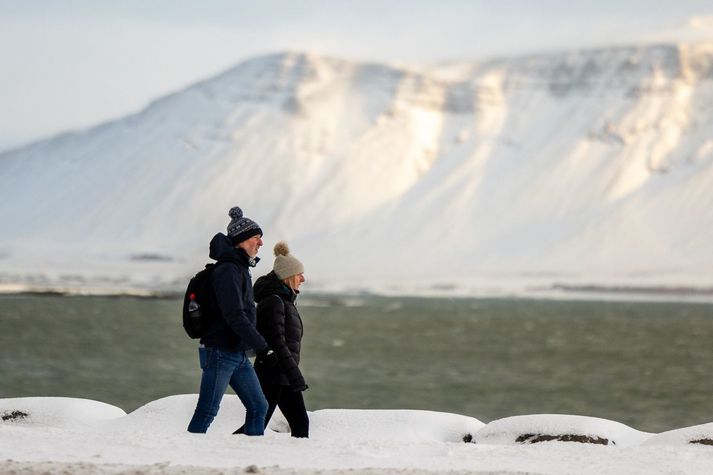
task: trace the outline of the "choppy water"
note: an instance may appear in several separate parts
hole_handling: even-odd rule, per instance
[[[309,408],[396,408],[425,409],[471,415],[485,422],[517,414],[558,413],[589,415],[619,421],[641,430],[656,432],[713,421],[713,304],[478,299],[439,299],[301,296],[298,303],[305,325],[302,367],[310,388],[305,394]],[[167,395],[198,392],[199,375],[196,342],[185,337],[180,322],[180,301],[171,299],[28,296],[4,296],[0,298],[0,397],[41,396],[68,396],[100,400],[130,410]]]

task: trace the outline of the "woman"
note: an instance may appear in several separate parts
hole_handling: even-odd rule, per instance
[[[277,365],[270,366],[260,361],[256,362],[255,369],[268,404],[268,410],[265,421],[266,428],[276,406],[279,407],[289,424],[292,437],[309,437],[309,421],[302,392],[308,388],[299,368],[301,339],[303,334],[303,325],[295,303],[301,284],[305,281],[303,264],[289,252],[286,242],[279,242],[274,247],[275,258],[273,269],[270,273],[257,279],[254,285],[254,294],[257,305],[257,329],[277,355],[278,361]]]

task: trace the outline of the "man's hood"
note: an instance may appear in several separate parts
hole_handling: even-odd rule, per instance
[[[254,266],[259,261],[258,257],[251,259],[243,249],[234,247],[231,239],[223,233],[218,233],[211,240],[209,248],[209,257],[215,260],[229,260],[236,261],[245,265]]]

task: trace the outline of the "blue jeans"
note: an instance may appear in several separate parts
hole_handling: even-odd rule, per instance
[[[217,349],[200,347],[199,352],[200,364],[203,371],[198,402],[193,416],[188,427],[188,431],[194,433],[205,433],[217,414],[223,396],[229,384],[239,397],[246,409],[245,435],[263,435],[265,421],[268,405],[253,367],[245,352],[230,352]]]

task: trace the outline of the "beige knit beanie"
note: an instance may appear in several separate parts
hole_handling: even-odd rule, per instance
[[[279,279],[284,279],[304,272],[304,266],[297,258],[290,254],[289,248],[286,242],[280,241],[275,245],[274,249],[275,259],[273,269]]]

